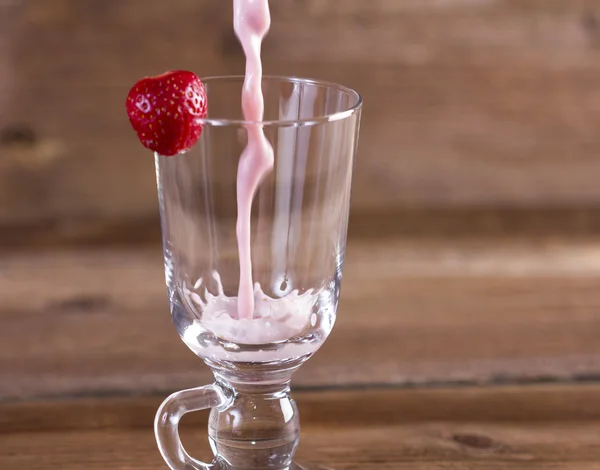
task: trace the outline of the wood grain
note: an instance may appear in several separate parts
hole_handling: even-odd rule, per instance
[[[600,13],[596,0],[488,0],[344,2],[344,8],[329,0],[279,0],[273,4],[273,29],[264,51],[267,72],[312,76],[346,83],[365,94],[365,112],[353,205],[363,211],[406,206],[557,206],[598,205],[600,193],[595,176],[600,173],[600,139],[595,125],[600,119],[597,87]],[[157,0],[147,0],[141,10],[138,0],[99,2],[92,0],[19,0],[1,3],[0,17],[9,18],[10,26],[0,32],[0,60],[4,65],[0,79],[0,152],[0,220],[15,222],[80,217],[145,218],[156,213],[153,165],[129,129],[122,102],[129,85],[139,77],[176,67],[194,69],[202,75],[243,72],[243,57],[232,33],[230,1],[182,0],[170,4]]]
[[[468,423],[506,423],[525,424],[561,422],[566,423],[594,423],[600,419],[599,384],[547,384],[524,386],[464,387],[407,389],[370,387],[362,390],[324,390],[316,391],[296,390],[293,395],[302,413],[302,422],[309,426],[332,427],[410,425],[416,423],[441,422]],[[145,428],[151,424],[155,413],[164,397],[153,393],[134,397],[111,397],[73,398],[66,400],[37,400],[0,404],[0,435],[11,433],[58,432]],[[182,426],[200,426],[206,423],[204,412],[187,415]],[[357,406],[360,402],[367,406]]]
[[[341,305],[335,331],[320,352],[297,374],[295,385],[306,388],[375,384],[402,385],[457,383],[490,383],[592,379],[600,373],[600,318],[598,309],[600,286],[599,242],[593,239],[574,243],[551,239],[510,240],[462,239],[449,244],[434,240],[394,239],[379,243],[355,241],[349,245]],[[106,394],[164,393],[210,381],[209,371],[180,341],[170,322],[163,278],[161,254],[159,250],[99,250],[3,255],[0,268],[0,401],[26,400],[37,397]]]
[[[304,426],[298,458],[324,464],[339,470],[362,469],[470,469],[483,467],[493,469],[530,469],[567,468],[575,470],[592,470],[600,456],[597,439],[600,411],[598,407],[600,390],[597,385],[519,388],[400,391],[396,390],[360,392],[297,393]],[[84,467],[92,469],[156,469],[165,468],[156,449],[151,429],[152,418],[160,400],[153,398],[136,398],[0,405],[0,466],[3,470],[61,468],[69,470]],[[210,455],[206,441],[206,413],[198,413],[185,419],[182,436],[191,453],[208,460]]]
[[[512,238],[531,239],[537,237],[544,239],[555,238],[563,240],[568,239],[574,244],[581,240],[585,242],[600,233],[600,211],[597,207],[527,207],[415,208],[403,207],[396,210],[372,210],[365,212],[355,208],[350,212],[349,237],[354,241],[376,243],[382,240],[400,237],[417,237],[452,243],[461,239],[486,239],[499,241]],[[85,216],[64,218],[58,217],[27,221],[0,223],[0,252],[27,252],[53,249],[126,248],[158,247],[161,243],[160,222],[158,213],[150,216],[122,218]]]

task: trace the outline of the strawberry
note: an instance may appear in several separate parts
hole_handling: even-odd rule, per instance
[[[194,73],[185,71],[171,71],[158,76],[145,78],[136,83],[130,91],[126,101],[126,108],[132,126],[142,144],[149,149],[163,156],[171,156],[184,152],[193,146],[200,137],[203,127],[199,120],[205,118],[207,114],[207,101],[204,85]]]

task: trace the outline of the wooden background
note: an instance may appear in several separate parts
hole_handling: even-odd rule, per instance
[[[600,233],[600,4],[595,0],[343,0],[273,0],[273,28],[263,50],[267,72],[309,76],[342,82],[359,90],[366,100],[353,199],[345,295],[339,330],[347,329],[350,342],[367,310],[381,310],[380,323],[394,328],[372,333],[372,357],[339,349],[338,357],[360,362],[382,361],[374,377],[349,376],[350,381],[396,382],[503,377],[522,374],[559,376],[600,373],[600,317],[595,307],[599,261],[595,235]],[[32,348],[19,359],[47,371],[48,349],[35,347],[36,334],[45,335],[63,365],[75,360],[71,374],[81,377],[73,351],[87,340],[77,334],[83,326],[68,313],[83,311],[103,325],[106,333],[94,355],[115,354],[116,369],[126,366],[130,348],[118,353],[124,341],[146,351],[150,371],[158,377],[174,365],[150,345],[158,334],[139,335],[140,345],[124,335],[145,317],[168,329],[166,302],[163,295],[156,196],[152,159],[130,130],[122,102],[134,80],[172,68],[189,68],[203,75],[243,72],[244,59],[231,28],[231,2],[208,0],[0,0],[0,246],[3,250],[0,292],[5,315],[15,318],[0,332],[6,339],[29,335]],[[13,342],[0,344],[0,357],[10,358]],[[16,381],[2,387],[21,394],[24,388]],[[131,300],[122,285],[138,294]],[[321,383],[317,373],[310,383]]]
[[[600,133],[597,126],[600,121],[600,6],[596,0],[342,0],[277,0],[273,2],[273,28],[264,48],[265,71],[335,80],[356,88],[365,98],[364,123],[356,176],[353,208],[355,213],[412,208],[458,209],[475,207],[523,209],[589,207],[600,203]],[[1,0],[0,5],[0,156],[0,222],[6,224],[105,218],[133,220],[157,217],[152,162],[130,131],[123,104],[129,86],[141,76],[176,68],[189,68],[201,75],[243,72],[243,58],[231,27],[231,2],[208,0],[118,0]]]
[[[364,123],[357,167],[343,300],[336,333],[310,371],[299,375],[299,384],[431,383],[584,378],[600,375],[600,319],[599,306],[600,160],[600,5],[594,0],[381,0],[376,2],[319,0],[273,0],[273,27],[264,49],[266,71],[336,80],[357,88],[365,97]],[[138,390],[192,384],[197,362],[171,332],[163,287],[153,163],[129,128],[122,101],[135,79],[171,68],[190,68],[202,75],[243,72],[244,59],[232,31],[230,2],[206,0],[118,0],[1,0],[0,21],[0,289],[4,326],[0,331],[0,361],[11,380],[0,381],[0,398],[109,390]],[[348,345],[360,338],[359,327],[368,328],[364,352]],[[82,332],[90,328],[100,332],[93,341]],[[13,368],[16,344],[24,346]]]
[[[309,432],[306,453],[342,469],[400,468],[595,469],[600,458],[597,445],[600,357],[600,2],[589,0],[272,0],[273,28],[264,48],[265,71],[334,80],[356,88],[366,98],[343,291],[337,326],[322,351],[299,372],[295,382]],[[159,399],[171,391],[209,381],[208,370],[181,344],[170,322],[163,280],[153,162],[129,129],[124,109],[125,94],[136,79],[174,68],[189,68],[201,75],[243,72],[243,58],[232,31],[229,0],[0,0],[0,404],[0,469],[35,468],[163,468],[148,430]],[[368,401],[374,414],[357,412]],[[143,462],[134,467],[128,451]],[[34,449],[28,458],[19,449]]]

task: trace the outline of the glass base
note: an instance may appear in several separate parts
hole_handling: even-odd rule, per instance
[[[233,363],[206,361],[213,371],[215,378],[215,384],[174,393],[163,402],[155,418],[155,432],[160,452],[171,470],[327,470],[327,467],[317,464],[298,464],[293,461],[300,438],[300,425],[297,407],[290,395],[290,381],[293,374],[308,356],[275,363]],[[215,458],[211,464],[206,464],[192,458],[182,446],[178,430],[179,421],[185,413],[211,408],[208,429],[209,442]]]
[[[214,373],[217,381],[233,391],[231,402],[224,408],[213,408],[209,420],[209,441],[214,454],[220,463],[219,470],[327,470],[324,466],[300,464],[294,463],[294,456],[300,440],[300,426],[298,410],[295,401],[291,398],[289,383],[293,374],[308,356],[282,362],[269,364],[219,363],[207,361]]]

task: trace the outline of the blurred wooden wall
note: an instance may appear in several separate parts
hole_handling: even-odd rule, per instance
[[[577,211],[598,206],[600,197],[600,4],[597,0],[272,0],[273,28],[264,48],[265,72],[306,76],[343,82],[364,94],[365,108],[353,203],[354,213],[401,214],[405,211]],[[243,56],[232,31],[230,0],[0,0],[0,224],[4,238],[14,242],[45,227],[66,236],[84,227],[90,234],[156,221],[157,211],[152,159],[131,133],[122,103],[130,85],[140,77],[175,68],[191,69],[202,75],[243,72]]]
[[[272,0],[274,26],[263,50],[268,73],[302,75],[342,82],[363,92],[365,105],[340,314],[333,335],[310,366],[299,373],[297,383],[310,387],[487,384],[598,380],[600,370],[600,0]],[[164,394],[210,379],[172,331],[164,288],[153,161],[131,132],[124,109],[125,95],[137,78],[175,68],[189,68],[201,75],[243,72],[244,60],[231,28],[231,0],[0,0],[0,400],[28,397],[72,397],[93,394]]]

